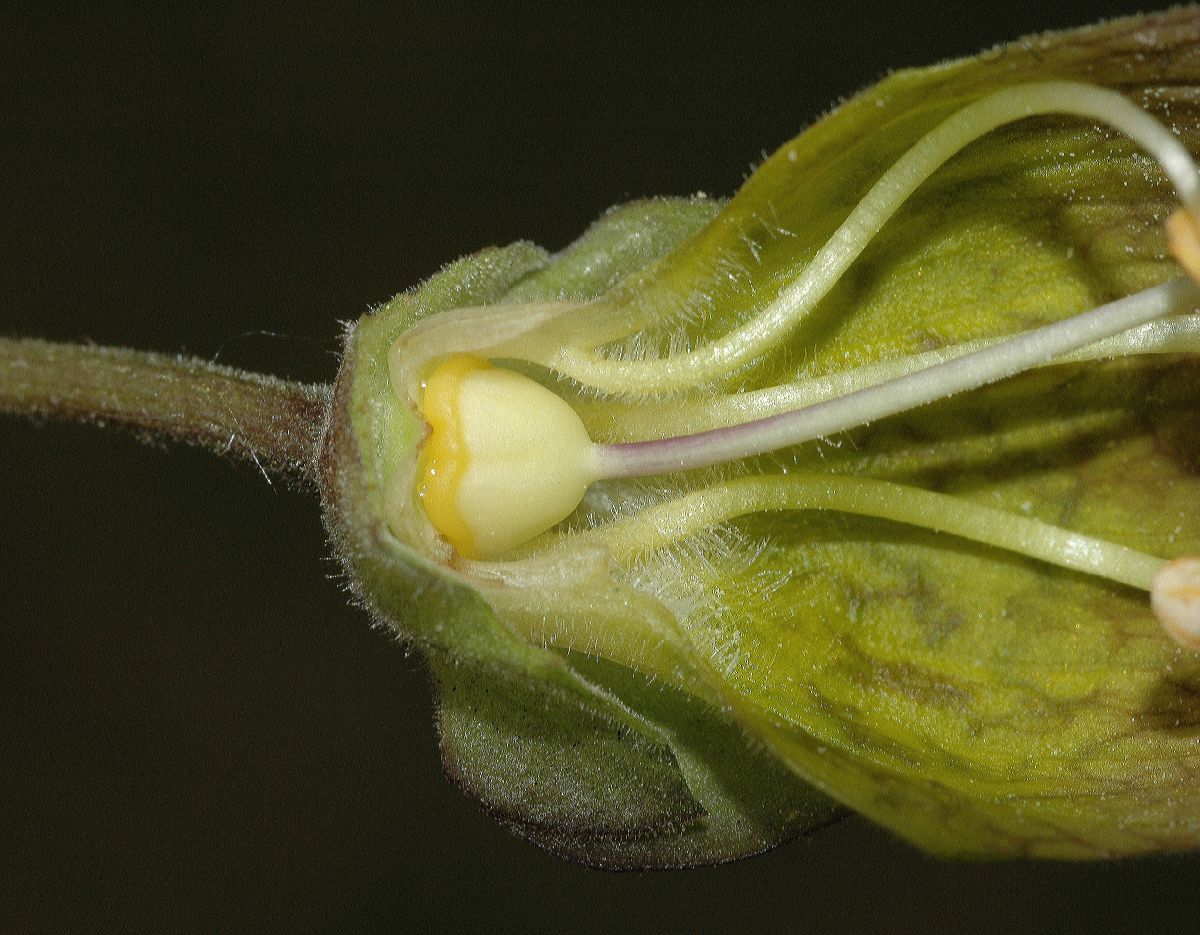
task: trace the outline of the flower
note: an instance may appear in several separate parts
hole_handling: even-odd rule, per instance
[[[1200,838],[1200,664],[1165,638],[1145,594],[1165,560],[1200,554],[1200,438],[1193,419],[1200,397],[1198,294],[1168,253],[1165,223],[1178,204],[1153,140],[1151,157],[1128,137],[1140,111],[1097,126],[1118,104],[1073,82],[1115,86],[1197,148],[1194,91],[1200,14],[1184,11],[1026,40],[975,59],[894,75],[846,103],[766,161],[731,201],[660,199],[614,209],[560,255],[523,243],[465,258],[358,323],[349,334],[323,457],[326,518],[361,600],[425,654],[436,681],[446,770],[511,828],[569,857],[604,866],[677,866],[750,854],[853,808],[936,853],[1086,857],[1194,847]],[[481,460],[475,440],[496,426],[527,485],[495,509],[447,519],[433,487]],[[456,394],[482,371],[475,357],[503,365],[502,383],[525,387],[517,413],[449,423],[446,449],[426,440],[435,385]],[[551,474],[567,449],[562,421],[544,432],[533,414],[544,394],[602,448],[570,502],[524,522],[558,496]],[[1017,333],[1073,335],[1082,311],[1112,327],[972,382]],[[780,444],[745,443],[777,429],[779,414],[809,405]],[[853,392],[891,380],[855,418],[842,417]],[[956,395],[928,391],[930,375],[954,371]],[[1193,209],[1195,177],[1171,177]],[[514,516],[521,532],[479,544]],[[509,392],[490,383],[475,395],[486,403]],[[804,436],[804,423],[832,410],[837,415]],[[1009,114],[994,131],[979,114]]]

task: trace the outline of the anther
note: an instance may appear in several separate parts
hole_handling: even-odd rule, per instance
[[[1177,262],[1193,281],[1200,285],[1200,226],[1194,213],[1188,207],[1181,207],[1174,212],[1166,223],[1169,250]]]
[[[1200,650],[1200,557],[1183,557],[1164,564],[1152,581],[1150,596],[1152,609],[1166,632],[1181,646],[1192,651]]]

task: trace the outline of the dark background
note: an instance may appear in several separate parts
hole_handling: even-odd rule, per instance
[[[422,668],[346,602],[310,496],[267,484],[254,469],[189,450],[147,448],[117,433],[4,419],[0,434],[0,930],[443,929],[653,931],[709,929],[1054,931],[1134,928],[1147,921],[1194,928],[1200,861],[1176,857],[1103,865],[938,862],[856,819],[739,865],[688,872],[612,875],[566,865],[503,832],[441,777]],[[0,332],[189,352],[309,381],[333,377],[339,326],[467,251],[524,237],[561,248],[607,206],[635,196],[733,191],[753,164],[837,100],[895,67],[929,63],[1032,31],[1134,10],[1134,4],[1020,2],[993,9],[954,5],[798,4],[674,13],[655,8],[544,18],[454,5],[362,16],[338,6],[295,14],[228,12],[192,17],[43,4],[37,14],[0,16]]]

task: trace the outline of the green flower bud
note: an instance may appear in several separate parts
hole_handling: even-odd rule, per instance
[[[662,199],[616,208],[557,256],[523,243],[461,259],[351,329],[323,453],[326,518],[362,602],[426,656],[436,682],[446,770],[509,827],[562,854],[604,866],[674,866],[725,860],[763,849],[853,808],[935,853],[1085,857],[1195,847],[1200,840],[1199,662],[1165,637],[1155,612],[1181,641],[1196,642],[1195,555],[1200,554],[1199,289],[1187,279],[1200,185],[1185,151],[1148,111],[1197,153],[1195,11],[1028,39],[976,59],[895,74],[842,106],[769,158],[731,201]]]

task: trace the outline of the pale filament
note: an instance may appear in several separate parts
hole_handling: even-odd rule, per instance
[[[1139,144],[1157,160],[1188,210],[1200,209],[1200,185],[1192,159],[1178,139],[1154,117],[1113,91],[1076,83],[1055,82],[1004,89],[964,107],[925,135],[878,180],[792,284],[749,321],[719,339],[696,350],[648,360],[619,360],[604,358],[592,350],[564,347],[546,361],[549,367],[583,385],[612,395],[646,395],[678,391],[728,375],[765,354],[802,320],[830,290],[904,201],[947,160],[972,142],[1004,124],[1032,116],[1056,113],[1082,117],[1110,125]]]

